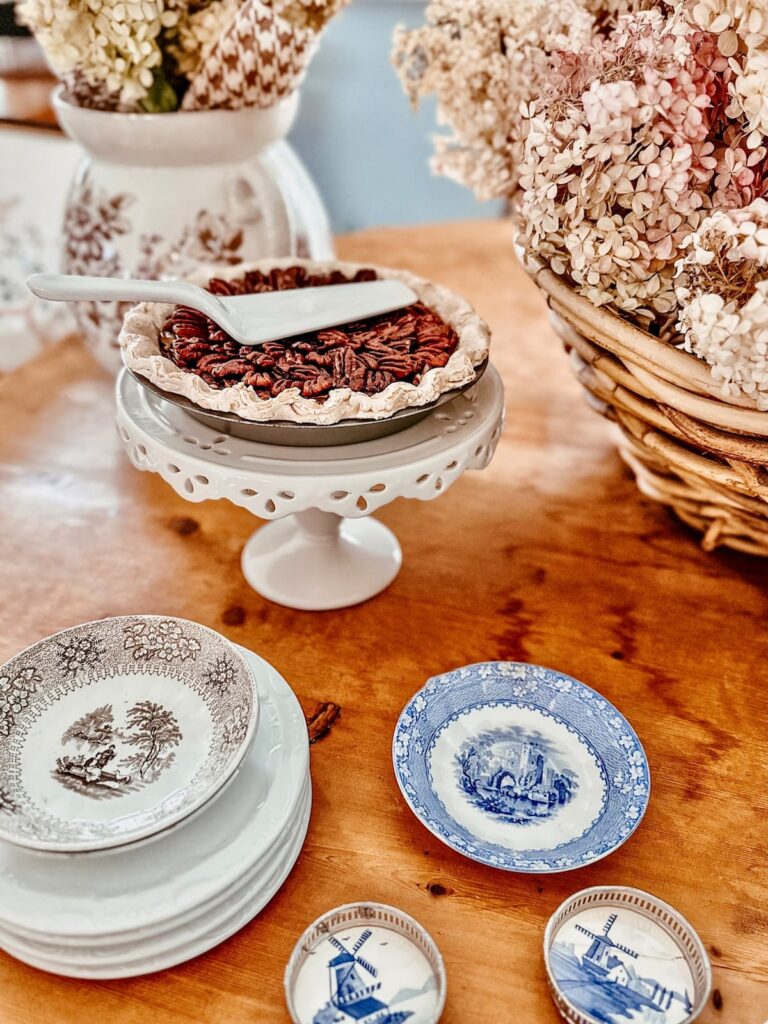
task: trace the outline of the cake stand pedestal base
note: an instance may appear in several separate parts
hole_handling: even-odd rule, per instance
[[[241,563],[245,578],[256,591],[273,602],[292,608],[309,611],[338,609],[360,603],[383,591],[397,577],[402,561],[401,548],[394,534],[374,518],[346,519],[334,513],[311,509],[267,524],[253,534],[243,550]]]
[[[483,469],[493,456],[503,425],[504,391],[498,374],[491,365],[475,386],[401,432],[362,443],[324,448],[302,448],[267,444],[231,437],[203,424],[146,389],[124,371],[117,383],[117,429],[129,458],[138,469],[157,473],[186,501],[225,499],[268,521],[246,542],[241,562],[245,579],[260,595],[282,605],[301,610],[330,610],[358,604],[383,591],[397,576],[402,560],[400,545],[390,530],[370,516],[382,507],[403,496],[424,501],[440,498],[466,471]]]

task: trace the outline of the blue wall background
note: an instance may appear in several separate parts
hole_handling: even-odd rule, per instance
[[[436,130],[433,102],[426,103],[414,114],[389,61],[395,24],[417,25],[423,22],[425,4],[420,0],[355,0],[329,27],[302,89],[302,105],[291,140],[306,164],[326,202],[334,231],[341,232],[369,226],[414,223],[501,215],[502,203],[478,203],[469,191],[452,182],[431,175],[428,164],[431,151],[430,137]]]

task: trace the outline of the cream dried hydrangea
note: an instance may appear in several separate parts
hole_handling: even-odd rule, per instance
[[[730,88],[733,99],[731,114],[734,118],[743,115],[750,132],[747,142],[749,148],[756,149],[763,145],[765,136],[768,136],[768,51],[756,51],[738,59],[731,59],[731,65],[735,74]]]
[[[745,208],[731,211],[718,210],[704,220],[697,231],[686,240],[685,255],[679,260],[677,293],[680,309],[678,328],[684,338],[683,348],[709,363],[714,381],[719,383],[724,397],[751,396],[760,410],[768,412],[768,201],[759,198]]]
[[[87,82],[97,91],[116,96],[116,107],[125,110],[137,110],[156,84],[156,75],[162,64],[161,35],[179,21],[178,3],[162,0],[68,0],[64,3],[53,0],[17,0],[17,11],[20,21],[32,31],[42,46],[53,69],[62,76],[77,73],[80,83]]]
[[[272,0],[271,6],[275,9],[278,14],[297,27],[304,28],[317,33],[322,31],[331,19],[347,6],[350,0]]]
[[[728,57],[734,56],[742,43],[748,50],[758,50],[768,42],[768,6],[764,0],[686,0],[685,7],[687,15],[692,24],[719,37],[720,50]]]
[[[182,12],[175,30],[168,37],[167,49],[174,62],[179,75],[189,76],[197,70],[209,50],[213,47],[224,31],[232,22],[243,0],[202,0],[197,3],[191,3]]]
[[[578,49],[591,39],[595,19],[577,0],[514,0],[435,0],[427,6],[427,25],[413,30],[396,29],[393,59],[406,92],[415,106],[426,95],[435,94],[438,101],[438,121],[450,130],[436,138],[434,170],[472,188],[480,198],[512,195],[516,187],[522,136],[521,104],[538,93],[548,69],[548,54],[558,49]]]
[[[685,238],[696,229],[708,204],[707,191],[718,164],[709,135],[710,118],[716,115],[710,89],[719,72],[696,59],[698,55],[671,27],[659,10],[623,17],[615,33],[578,53],[555,55],[549,85],[541,99],[528,107],[529,124],[521,170],[523,231],[529,260],[569,276],[580,292],[596,305],[610,304],[641,321],[666,318],[675,310],[674,264]],[[720,57],[720,74],[727,63]]]

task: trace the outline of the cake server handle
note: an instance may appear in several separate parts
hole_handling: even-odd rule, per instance
[[[27,284],[33,293],[40,298],[53,301],[99,301],[156,302],[185,305],[201,311],[221,325],[221,318],[230,319],[229,311],[217,296],[200,287],[189,282],[177,280],[153,280],[39,273],[28,277]]]

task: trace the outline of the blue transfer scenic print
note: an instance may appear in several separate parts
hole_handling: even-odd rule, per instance
[[[692,1009],[692,1003],[688,992],[669,987],[643,969],[641,952],[614,940],[611,933],[618,916],[611,912],[600,931],[592,931],[577,923],[574,928],[590,941],[586,951],[579,955],[572,942],[555,941],[550,952],[550,967],[558,986],[565,997],[576,1007],[604,1024],[677,1024],[687,1019]]]
[[[420,995],[434,987],[434,982],[431,976],[420,991],[404,989],[388,1002],[382,1001],[378,968],[365,957],[361,951],[373,933],[367,928],[350,947],[331,934],[327,938],[337,953],[328,963],[331,997],[312,1018],[312,1024],[347,1024],[352,1021],[361,1024],[401,1024],[413,1017],[412,1011],[392,1009],[395,1004],[400,1004]]]
[[[530,733],[521,728],[511,727],[485,732],[464,742],[456,757],[456,771],[459,785],[471,802],[496,818],[517,824],[525,824],[552,817],[574,797],[578,787],[576,774],[568,769],[554,745],[538,733]]]

